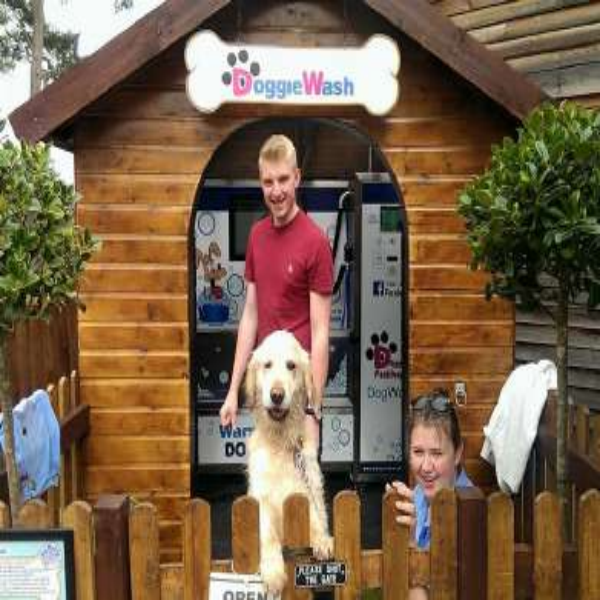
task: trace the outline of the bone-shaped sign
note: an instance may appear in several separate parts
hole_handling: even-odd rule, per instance
[[[225,103],[270,103],[336,105],[363,104],[372,115],[384,115],[397,103],[399,92],[398,74],[400,66],[400,54],[397,44],[389,37],[379,34],[374,35],[360,48],[288,48],[225,43],[214,32],[206,30],[194,34],[188,41],[185,52],[185,60],[188,70],[187,93],[193,105],[200,111],[210,113]]]

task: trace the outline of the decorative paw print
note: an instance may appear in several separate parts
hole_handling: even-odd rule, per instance
[[[374,360],[374,365],[376,369],[383,369],[389,365],[392,359],[392,355],[396,353],[398,349],[397,345],[392,341],[388,346],[389,337],[386,331],[382,331],[380,335],[374,333],[371,337],[371,346],[366,351],[366,358],[369,360]]]
[[[251,86],[253,77],[257,77],[260,73],[260,66],[258,62],[253,61],[246,67],[249,60],[249,54],[247,50],[242,49],[237,52],[229,52],[227,56],[227,62],[230,69],[222,73],[222,80],[224,84],[228,86],[233,83],[234,89],[234,94],[238,95],[242,92],[246,93]],[[238,66],[238,60],[241,66]]]

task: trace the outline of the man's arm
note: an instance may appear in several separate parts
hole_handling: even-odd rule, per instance
[[[322,400],[324,389],[327,381],[329,357],[329,336],[331,305],[331,296],[310,291],[310,298],[311,347],[311,367],[314,386],[319,398]],[[309,429],[314,440],[318,443],[319,437],[319,429],[318,424],[314,419],[310,418]]]
[[[247,282],[246,298],[243,311],[238,330],[233,368],[232,369],[230,387],[223,405],[220,411],[221,422],[222,426],[234,425],[237,417],[239,392],[244,373],[256,341],[258,324],[256,289],[254,282]]]

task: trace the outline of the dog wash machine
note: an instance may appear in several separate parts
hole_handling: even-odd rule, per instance
[[[362,502],[379,519],[382,482],[405,474],[406,442],[404,434],[408,391],[407,300],[408,274],[405,210],[387,173],[358,173],[352,181],[307,181],[298,190],[298,203],[326,233],[333,249],[335,282],[331,318],[329,375],[324,394],[321,439],[321,462],[329,498],[340,489],[356,488],[363,494],[373,493],[375,501]],[[213,522],[228,523],[231,500],[246,491],[245,469],[248,438],[253,430],[253,419],[242,403],[235,428],[221,427],[218,413],[228,390],[239,323],[245,299],[244,265],[246,244],[252,223],[267,214],[258,181],[207,180],[199,191],[193,209],[190,289],[195,291],[190,310],[190,372],[192,412],[192,495],[205,497],[213,506]],[[214,530],[215,554],[228,553],[228,531]]]

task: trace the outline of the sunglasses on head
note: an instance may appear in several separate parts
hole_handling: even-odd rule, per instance
[[[413,405],[412,410],[417,412],[419,411],[430,410],[441,413],[449,412],[453,406],[447,392],[443,391],[435,394],[422,396],[416,400],[416,401]]]

